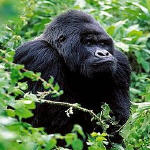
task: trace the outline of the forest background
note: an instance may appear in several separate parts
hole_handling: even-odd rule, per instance
[[[130,119],[120,131],[124,139],[126,148],[124,148],[120,145],[114,144],[113,150],[150,150],[150,0],[79,0],[23,0],[19,1],[15,0],[0,0],[0,82],[0,150],[42,150],[59,149],[64,150],[70,147],[74,150],[83,150],[83,144],[82,140],[78,138],[78,134],[84,137],[83,129],[79,125],[75,125],[71,133],[64,135],[57,134],[49,135],[44,132],[44,128],[34,128],[29,124],[22,121],[22,119],[33,116],[32,110],[36,108],[35,103],[40,101],[37,95],[23,92],[27,89],[27,84],[18,81],[24,77],[27,77],[33,80],[41,80],[40,75],[29,71],[22,72],[24,66],[13,64],[13,58],[16,48],[24,42],[32,39],[41,34],[47,23],[48,23],[59,14],[69,9],[76,9],[81,10],[90,14],[102,25],[115,42],[115,46],[127,55],[131,64],[132,70],[130,93],[132,103]],[[105,146],[107,143],[107,132],[102,133],[92,133],[89,137],[87,141],[89,145],[88,150],[106,150]],[[53,78],[48,83],[44,81],[44,85],[51,89],[52,94],[56,94],[57,97],[61,92],[58,85],[53,85]],[[106,120],[109,119],[109,110],[107,106],[104,106],[103,114],[104,116],[101,121],[106,127]],[[66,143],[66,148],[57,147],[57,140],[62,138]],[[22,98],[18,99],[21,95]]]

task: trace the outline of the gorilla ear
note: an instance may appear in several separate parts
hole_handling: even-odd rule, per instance
[[[35,40],[28,42],[19,47],[16,51],[16,53],[14,59],[14,63],[23,64],[24,64],[26,69],[36,72],[42,72],[40,73],[44,74],[48,68],[50,71],[52,67],[58,63],[59,56],[56,50],[47,42],[43,40]]]

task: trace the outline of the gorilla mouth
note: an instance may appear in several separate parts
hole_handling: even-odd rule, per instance
[[[112,59],[106,59],[104,60],[96,61],[91,64],[94,66],[96,66],[110,64],[114,64],[115,61]]]

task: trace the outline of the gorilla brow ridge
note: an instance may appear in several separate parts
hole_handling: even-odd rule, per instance
[[[92,39],[90,40],[94,40],[98,42],[99,41],[101,41],[107,43],[111,43],[112,39],[110,37],[102,35],[104,34],[100,32],[99,32],[92,30],[94,31],[89,31],[85,32],[85,31],[79,35],[82,37],[82,41],[83,40],[87,38],[89,38],[89,40]]]

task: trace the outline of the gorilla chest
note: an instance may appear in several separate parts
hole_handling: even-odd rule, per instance
[[[80,105],[84,105],[99,104],[107,101],[109,96],[111,93],[113,86],[112,81],[111,81],[106,78],[105,78],[101,80],[80,80],[76,81],[74,80],[70,81],[67,85],[67,88],[65,88],[64,92],[66,96],[67,99],[70,98],[72,102],[76,102],[82,104]]]

